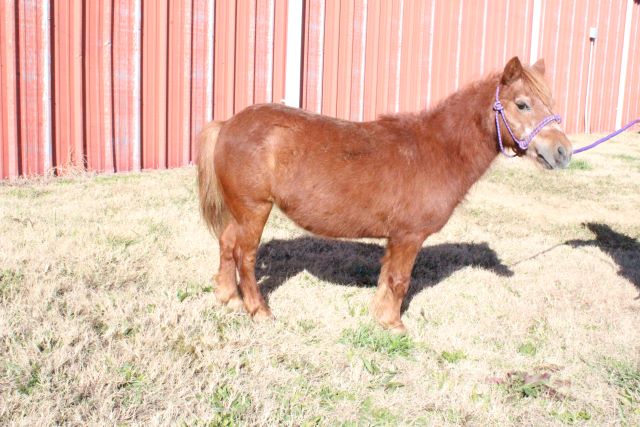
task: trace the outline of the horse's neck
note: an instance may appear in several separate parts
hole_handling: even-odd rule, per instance
[[[425,119],[425,129],[430,129],[432,133],[428,137],[433,143],[446,145],[447,160],[449,165],[455,165],[457,173],[450,175],[458,177],[460,186],[460,191],[464,193],[484,174],[498,154],[494,121],[491,115],[493,94],[497,83],[497,78],[491,77],[451,96],[432,112],[427,112]]]

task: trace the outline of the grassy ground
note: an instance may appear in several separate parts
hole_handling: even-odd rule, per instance
[[[410,334],[393,337],[373,325],[368,310],[382,250],[379,242],[324,241],[307,235],[275,211],[270,220],[259,256],[258,272],[277,320],[257,325],[245,317],[215,306],[210,278],[217,265],[217,246],[198,217],[193,168],[136,174],[39,180],[0,184],[0,425],[92,424],[277,425],[640,425],[640,135],[627,135],[575,160],[568,171],[540,172],[526,161],[500,159],[462,204],[443,231],[427,241],[418,261],[404,319]],[[579,146],[594,138],[583,136],[574,138]]]

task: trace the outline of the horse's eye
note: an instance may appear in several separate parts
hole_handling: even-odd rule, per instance
[[[516,101],[516,106],[517,106],[519,110],[523,111],[528,110],[530,110],[530,107],[526,102],[522,101]]]

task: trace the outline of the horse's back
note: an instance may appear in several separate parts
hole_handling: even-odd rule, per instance
[[[412,191],[407,187],[411,181],[411,167],[415,168],[418,154],[411,145],[411,137],[402,138],[401,133],[388,131],[391,124],[380,122],[349,122],[275,104],[263,104],[249,107],[231,118],[221,130],[216,151],[216,170],[227,192],[275,202],[284,212],[303,228],[322,235],[349,237],[386,237],[393,226],[393,213],[395,209],[409,209],[410,195],[402,199],[400,189]]]

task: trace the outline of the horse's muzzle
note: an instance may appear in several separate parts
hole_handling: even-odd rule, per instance
[[[538,163],[545,169],[559,169],[567,167],[571,159],[572,151],[570,145],[569,148],[564,144],[560,143],[552,143],[550,144],[541,144],[535,147],[535,155],[536,153]]]
[[[571,159],[572,153],[571,148],[567,149],[563,144],[560,143],[556,145],[554,157],[556,163],[559,167],[563,168],[567,167]]]

